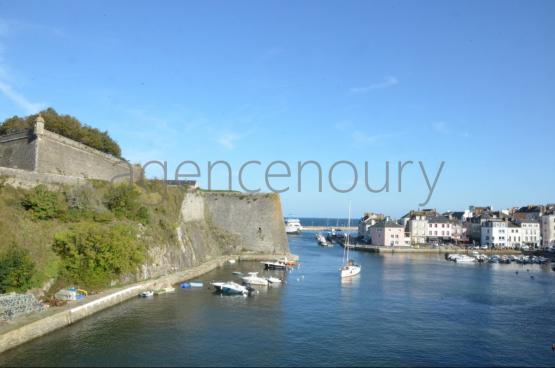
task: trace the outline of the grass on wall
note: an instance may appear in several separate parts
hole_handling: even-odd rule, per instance
[[[40,287],[52,280],[56,280],[56,288],[71,285],[98,290],[108,286],[122,275],[133,273],[145,258],[149,245],[164,243],[169,244],[175,243],[176,230],[185,189],[178,187],[168,187],[157,181],[145,181],[132,186],[128,184],[115,185],[95,180],[84,186],[65,186],[53,191],[41,185],[29,190],[8,186],[0,177],[0,259],[14,248],[21,249],[34,262],[31,282],[21,288]],[[0,275],[8,269],[0,264]]]

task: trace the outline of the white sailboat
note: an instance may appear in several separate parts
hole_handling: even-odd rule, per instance
[[[350,251],[351,247],[350,242],[350,235],[347,231],[346,237],[343,256],[343,266],[340,270],[341,278],[346,278],[355,276],[361,273],[361,266],[356,264],[353,260],[350,259]],[[350,228],[351,218],[351,203],[349,203],[349,211],[348,228]]]

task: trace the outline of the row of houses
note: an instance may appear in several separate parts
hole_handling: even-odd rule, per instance
[[[406,246],[428,244],[438,245],[443,244],[469,244],[500,248],[520,248],[526,246],[533,248],[547,248],[555,245],[555,204],[544,206],[529,206],[498,211],[494,211],[491,207],[470,207],[466,211],[440,213],[434,209],[426,209],[415,211],[411,211],[400,219],[395,221],[388,217],[381,214],[366,213],[359,223],[358,228],[359,238],[365,242],[375,245],[396,246]]]

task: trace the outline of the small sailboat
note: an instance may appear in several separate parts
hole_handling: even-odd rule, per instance
[[[347,231],[345,242],[343,257],[343,266],[340,270],[341,278],[346,278],[355,276],[361,273],[361,266],[356,264],[353,260],[350,259],[350,249],[352,248],[350,244],[350,235]],[[349,211],[348,228],[350,228],[351,218],[351,203],[349,203]]]
[[[316,239],[319,245],[324,247],[329,246],[329,245],[328,241],[324,235],[319,233],[319,234],[316,235]]]

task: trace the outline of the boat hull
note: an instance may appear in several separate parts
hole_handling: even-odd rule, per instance
[[[361,267],[359,266],[348,266],[341,269],[341,278],[346,278],[353,277],[361,273]]]

